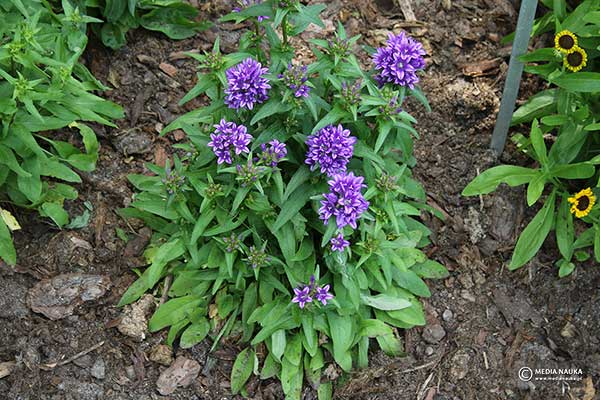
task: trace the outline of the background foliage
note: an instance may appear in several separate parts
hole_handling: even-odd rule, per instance
[[[565,0],[543,2],[552,10],[534,23],[533,37],[552,30],[557,35],[566,30],[573,34],[577,41],[577,51],[583,51],[587,59],[583,68],[576,71],[568,67],[566,59],[570,53],[562,50],[557,46],[538,49],[522,57],[527,64],[525,71],[538,75],[547,82],[547,87],[532,97],[513,114],[513,125],[531,123],[530,137],[519,134],[514,135],[513,140],[519,149],[533,160],[534,167],[526,167],[503,165],[485,171],[466,187],[462,195],[490,194],[501,182],[513,186],[527,184],[527,203],[530,207],[541,201],[543,206],[521,234],[515,248],[509,268],[513,270],[524,265],[535,256],[550,233],[554,229],[561,258],[557,263],[560,277],[568,275],[575,269],[574,261],[586,261],[591,256],[584,248],[593,247],[596,261],[600,262],[600,222],[597,206],[579,222],[574,215],[569,199],[582,190],[590,187],[596,199],[600,193],[599,186],[600,172],[596,166],[600,163],[600,143],[597,132],[600,128],[600,75],[597,71],[600,45],[600,3],[593,0],[585,0],[575,8],[571,10]]]
[[[42,216],[49,217],[60,228],[69,223],[69,216],[63,208],[63,201],[77,199],[77,191],[69,184],[81,182],[81,177],[73,170],[90,171],[94,169],[98,155],[98,142],[92,129],[83,122],[89,121],[114,126],[111,121],[124,116],[121,107],[97,96],[91,92],[106,89],[78,60],[87,45],[86,26],[95,20],[79,14],[65,2],[64,13],[56,13],[47,3],[31,0],[11,0],[0,3],[0,116],[2,128],[0,134],[0,203],[37,210]],[[0,209],[0,257],[9,264],[15,264],[16,256],[10,232],[20,227],[7,209]],[[73,138],[71,132],[79,132],[80,139]],[[55,132],[63,128],[60,136]],[[67,137],[71,140],[62,140],[58,138]]]

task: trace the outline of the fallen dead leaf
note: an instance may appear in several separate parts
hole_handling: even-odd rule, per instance
[[[159,68],[164,72],[171,77],[174,77],[177,73],[177,68],[170,64],[164,62],[159,64]]]
[[[185,387],[190,385],[193,381],[199,375],[201,368],[200,364],[194,360],[190,360],[184,357],[178,357],[171,366],[161,373],[156,383],[157,387],[159,393],[164,396],[172,394],[176,389],[178,387]]]
[[[582,400],[593,400],[595,397],[596,391],[594,387],[592,377],[587,377],[583,380],[584,386],[584,392]]]
[[[9,362],[4,362],[0,363],[0,379],[1,379],[11,374],[16,365],[17,364],[13,361],[7,361]]]
[[[471,77],[478,77],[496,74],[500,65],[503,59],[499,58],[495,58],[495,59],[479,61],[466,64],[462,67],[462,71],[463,75]]]
[[[161,167],[165,167],[166,163],[168,157],[165,149],[163,145],[158,145],[155,147],[154,154],[154,163]]]

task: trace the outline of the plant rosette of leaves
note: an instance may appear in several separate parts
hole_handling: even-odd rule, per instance
[[[141,27],[149,30],[161,32],[174,40],[186,39],[211,26],[209,21],[196,21],[199,13],[197,9],[190,4],[180,0],[61,0],[63,7],[75,7],[88,15],[96,17],[92,26],[92,30],[102,41],[104,45],[113,49],[119,49],[125,45],[127,31]],[[53,0],[58,4],[58,0]]]
[[[95,133],[82,121],[90,121],[114,127],[112,120],[123,117],[122,108],[93,94],[93,91],[107,89],[78,61],[87,44],[86,25],[95,19],[80,14],[65,2],[64,14],[55,12],[44,2],[29,0],[11,0],[0,3],[0,18],[3,22],[0,32],[0,116],[1,123],[0,140],[0,203],[37,210],[41,216],[48,217],[59,227],[69,226],[76,227],[75,220],[69,225],[69,216],[63,207],[64,200],[75,200],[79,193],[68,183],[80,183],[82,178],[73,170],[91,171],[95,168],[99,146]],[[0,257],[9,264],[16,263],[16,253],[12,242],[11,231],[19,229],[19,224],[4,206],[0,220]],[[73,138],[73,143],[57,139],[54,130],[63,129],[78,132],[80,137]]]
[[[470,196],[492,193],[501,182],[512,186],[527,185],[527,205],[532,206],[539,202],[543,203],[541,209],[523,231],[518,240],[508,268],[512,270],[522,267],[538,253],[548,235],[554,230],[561,259],[556,262],[560,278],[569,275],[575,268],[575,262],[587,261],[591,257],[586,248],[592,247],[596,261],[600,263],[600,213],[595,205],[600,191],[600,174],[598,170],[600,145],[597,133],[600,129],[600,73],[597,72],[600,40],[600,3],[592,0],[583,1],[574,10],[569,10],[565,1],[544,1],[551,11],[534,23],[533,36],[554,30],[553,47],[537,49],[523,56],[526,71],[541,76],[548,82],[549,88],[536,94],[514,112],[512,125],[531,123],[529,136],[518,133],[511,138],[518,148],[535,162],[536,167],[527,167],[504,165],[493,167],[475,178],[463,191],[463,195]]]
[[[430,106],[416,85],[424,65],[422,45],[403,33],[391,36],[385,46],[373,51],[374,70],[363,71],[353,51],[359,36],[348,38],[341,23],[334,38],[312,40],[312,64],[294,58],[295,50],[289,39],[302,33],[310,23],[324,26],[318,15],[326,6],[267,1],[247,5],[221,19],[250,25],[251,29],[242,37],[239,53],[221,54],[218,39],[212,51],[203,55],[189,54],[200,62],[197,85],[182,99],[182,103],[204,94],[211,104],[185,114],[165,128],[164,133],[183,128],[191,142],[177,145],[180,151],[164,168],[148,165],[153,175],[131,175],[130,182],[139,190],[130,207],[120,211],[124,217],[141,219],[154,230],[153,240],[145,253],[149,266],[121,298],[121,306],[137,300],[145,292],[154,288],[171,298],[157,309],[148,326],[152,332],[169,327],[168,344],[178,339],[182,348],[189,348],[210,336],[214,348],[226,337],[244,347],[233,365],[231,383],[232,393],[245,393],[244,385],[253,373],[264,379],[278,377],[288,398],[300,399],[304,380],[316,388],[321,399],[331,398],[332,384],[322,379],[324,369],[333,362],[345,371],[366,366],[372,337],[386,354],[399,355],[403,351],[396,329],[426,324],[420,298],[431,296],[424,279],[446,278],[446,268],[427,258],[421,248],[429,244],[430,230],[419,221],[422,211],[436,212],[425,204],[425,192],[410,172],[416,161],[413,155],[414,118],[401,108],[408,95]],[[166,276],[173,277],[171,286],[163,283]]]

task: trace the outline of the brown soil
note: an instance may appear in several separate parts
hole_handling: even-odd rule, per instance
[[[600,270],[593,265],[580,265],[571,277],[558,280],[552,242],[527,266],[512,274],[505,267],[517,235],[530,217],[521,191],[504,189],[484,198],[462,198],[459,192],[478,173],[496,162],[487,149],[495,120],[510,50],[500,45],[500,38],[513,30],[517,13],[509,0],[411,0],[417,22],[407,22],[396,0],[333,0],[324,14],[328,29],[312,35],[329,33],[340,18],[351,34],[363,33],[362,43],[377,46],[389,30],[405,29],[423,41],[430,55],[422,86],[434,111],[428,115],[418,104],[409,104],[409,111],[418,118],[421,137],[416,146],[417,165],[414,172],[427,188],[430,203],[448,215],[445,221],[427,220],[435,233],[430,255],[447,266],[452,275],[444,281],[430,282],[433,296],[426,301],[428,327],[404,332],[407,357],[392,359],[374,350],[371,367],[339,379],[335,393],[340,398],[367,399],[593,399],[600,372]],[[129,226],[114,212],[129,203],[132,191],[126,180],[127,173],[145,171],[144,162],[163,162],[172,152],[172,145],[185,139],[177,132],[161,138],[157,132],[177,116],[199,105],[198,101],[179,108],[177,102],[195,83],[195,61],[181,56],[181,51],[209,49],[216,35],[221,35],[225,51],[235,50],[241,30],[228,24],[176,43],[162,36],[142,31],[132,33],[125,48],[115,53],[92,45],[86,56],[94,74],[113,88],[107,95],[126,108],[127,116],[116,130],[95,126],[102,143],[101,159],[95,172],[85,176],[78,201],[68,205],[71,215],[82,214],[84,200],[94,205],[90,225],[80,230],[62,232],[30,215],[18,214],[25,229],[16,235],[20,263],[14,271],[0,265],[0,362],[17,361],[11,375],[0,379],[0,398],[9,400],[84,399],[218,399],[230,397],[228,375],[237,348],[227,343],[211,354],[206,342],[189,350],[173,349],[173,354],[197,361],[203,369],[192,385],[163,398],[156,391],[156,379],[165,367],[149,360],[150,349],[165,341],[166,332],[150,335],[140,343],[115,330],[122,312],[115,304],[135,277],[131,269],[143,265],[137,257],[147,238],[140,226]],[[54,322],[31,311],[26,301],[27,293],[38,281],[65,273],[106,274],[113,284],[109,292],[98,300],[80,305],[72,315]],[[519,381],[519,368],[580,368],[582,381]],[[248,393],[258,400],[283,398],[278,383],[253,379]],[[232,7],[217,0],[199,6],[208,18],[215,19]],[[538,86],[536,80],[526,79],[521,93],[524,99]],[[127,247],[116,235],[117,226],[136,239]],[[51,365],[90,349],[94,350],[63,365]],[[311,389],[305,389],[305,399],[317,398]],[[504,156],[508,162],[514,154],[509,147]],[[104,377],[98,370],[104,364]]]

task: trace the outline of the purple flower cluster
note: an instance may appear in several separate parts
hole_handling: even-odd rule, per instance
[[[285,143],[282,143],[275,139],[265,144],[261,144],[261,148],[262,152],[259,156],[259,161],[263,162],[266,165],[273,167],[277,166],[278,162],[284,158],[287,154],[287,149]]]
[[[401,31],[398,35],[389,34],[389,38],[385,47],[377,49],[373,57],[375,68],[378,72],[375,78],[381,86],[387,83],[403,86],[408,86],[411,90],[419,80],[416,72],[424,68],[426,64],[422,56],[426,54],[421,44]]]
[[[347,247],[351,244],[350,243],[349,241],[344,239],[343,233],[339,233],[338,235],[330,239],[331,247],[332,251],[336,251],[341,252]]]
[[[233,11],[236,12],[241,12],[242,8],[246,8],[250,6],[256,5],[262,3],[262,0],[238,0],[238,2],[239,6],[234,8]],[[260,22],[270,18],[267,16],[258,16],[257,20]]]
[[[279,79],[282,79],[287,86],[293,91],[296,98],[303,97],[308,97],[311,89],[308,85],[304,84],[308,81],[307,66],[294,65],[291,63],[289,63],[287,69],[284,73],[279,75]]]
[[[322,287],[315,285],[315,280],[314,276],[311,276],[309,285],[305,285],[302,287],[294,288],[294,293],[295,295],[292,300],[292,303],[297,303],[302,310],[307,304],[311,303],[315,300],[322,303],[323,306],[327,305],[328,300],[334,299],[334,295],[329,292],[330,288],[329,284],[325,285]]]
[[[356,176],[351,172],[348,174],[338,174],[334,176],[332,180],[328,181],[330,192],[323,195],[325,199],[321,201],[321,206],[319,210],[320,218],[326,226],[332,216],[336,217],[336,223],[339,230],[349,224],[355,230],[357,226],[357,218],[368,208],[369,204],[365,199],[361,192],[362,188],[367,187],[363,183],[364,177]]]
[[[319,164],[321,173],[325,173],[330,176],[346,171],[346,166],[353,154],[353,147],[357,139],[350,135],[350,131],[346,128],[345,130],[341,124],[336,127],[332,125],[324,127],[315,134],[308,137],[306,141],[308,148],[305,163],[311,166],[311,170],[316,169]]]
[[[246,108],[252,110],[257,103],[262,103],[268,99],[268,90],[271,88],[268,79],[263,76],[268,72],[268,68],[263,68],[260,63],[251,58],[247,58],[246,60],[230,68],[226,72],[228,86],[225,91],[226,96],[225,102],[230,108],[235,109]]]
[[[249,153],[248,145],[252,139],[251,135],[247,133],[247,128],[243,125],[238,125],[233,122],[228,122],[224,119],[222,119],[219,124],[213,126],[216,128],[214,133],[210,135],[211,140],[207,145],[213,149],[213,151],[217,157],[218,164],[226,163],[231,165],[232,161],[232,149],[236,155],[243,153]]]

